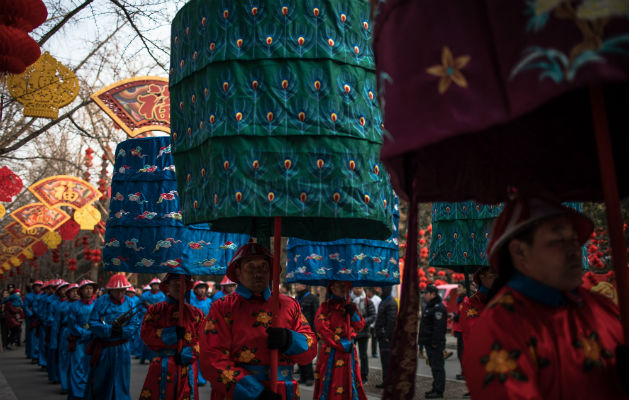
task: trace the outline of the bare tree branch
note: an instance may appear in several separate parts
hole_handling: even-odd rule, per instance
[[[132,17],[129,13],[126,7],[116,0],[109,0],[114,4],[121,9],[125,16],[140,39],[141,40],[149,55],[164,71],[168,71],[167,70],[166,66],[155,57],[151,49],[147,43],[147,41],[154,45],[155,47],[160,48],[157,45],[145,37],[140,31],[134,22]]]
[[[95,0],[86,0],[86,1],[73,10],[69,13],[65,15],[63,19],[59,22],[39,40],[38,45],[41,47],[47,41],[65,24],[75,15]]]
[[[52,121],[45,125],[41,128],[31,133],[11,146],[4,148],[0,148],[0,156],[9,153],[18,149],[31,140],[37,137],[43,133],[51,127],[71,116],[75,112],[79,109],[93,101],[90,99],[86,99],[69,111],[57,119]]]

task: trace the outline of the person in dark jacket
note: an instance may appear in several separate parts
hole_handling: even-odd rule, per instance
[[[315,295],[311,293],[308,286],[304,284],[297,283],[295,286],[296,292],[296,299],[300,306],[301,310],[312,330],[315,332],[315,316],[319,306],[319,298]],[[314,383],[314,374],[312,362],[299,366],[300,372],[300,379],[299,383],[308,386],[312,386]]]
[[[443,352],[445,348],[446,340],[445,336],[447,328],[447,312],[438,293],[438,289],[433,285],[428,285],[425,290],[424,297],[426,305],[421,318],[418,341],[419,346],[423,346],[426,350],[433,377],[432,391],[425,393],[425,398],[442,398],[445,385],[445,378],[444,359]]]
[[[369,372],[368,355],[368,342],[371,335],[370,330],[370,326],[376,319],[376,312],[375,307],[371,300],[367,298],[367,297],[362,287],[355,287],[352,289],[353,295],[352,300],[358,308],[359,312],[365,321],[365,327],[359,332],[357,334],[356,338],[358,346],[361,372],[362,379],[364,386],[367,381]]]
[[[392,287],[388,286],[383,288],[382,292],[382,300],[379,307],[375,324],[375,328],[379,343],[379,349],[381,357],[382,373],[383,382],[375,386],[378,388],[384,388],[386,382],[389,360],[391,354],[398,310],[398,305],[396,301],[391,295]]]

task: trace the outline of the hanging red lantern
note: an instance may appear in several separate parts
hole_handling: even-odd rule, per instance
[[[95,249],[93,250],[92,251],[92,258],[91,258],[94,263],[97,263],[101,261],[101,250],[99,249]]]
[[[91,261],[92,257],[92,251],[87,246],[83,251],[84,259],[90,261]]]
[[[80,226],[77,222],[72,219],[69,219],[56,230],[61,235],[62,239],[67,241],[72,240],[77,236],[80,231]]]
[[[54,250],[53,251],[51,257],[52,262],[55,263],[59,263],[60,261],[60,255],[58,250],[56,249]]]
[[[74,258],[70,258],[68,261],[68,270],[71,271],[75,271],[77,268],[77,260]]]
[[[0,1],[0,73],[8,72],[15,74],[20,74],[24,72],[27,67],[35,62],[41,55],[40,45],[27,34],[45,21],[47,16],[47,10],[42,0],[31,0],[9,1]]]
[[[83,235],[81,239],[82,241],[82,245],[85,247],[89,246],[89,240],[87,236],[85,234],[84,237]]]
[[[26,32],[30,32],[45,22],[47,17],[47,10],[45,5],[42,0],[32,0],[6,1],[0,1],[0,24],[11,26]]]
[[[21,190],[23,186],[22,181],[19,176],[15,174],[12,170],[5,166],[0,169],[0,201],[5,202],[11,202],[13,197],[18,194]],[[0,41],[4,40],[0,36]],[[0,24],[0,28],[2,27]]]
[[[48,250],[48,248],[45,243],[44,243],[40,240],[33,244],[31,247],[35,256],[40,257],[44,255]]]

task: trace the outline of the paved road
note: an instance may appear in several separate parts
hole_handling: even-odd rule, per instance
[[[48,383],[46,372],[25,358],[23,347],[17,347],[12,350],[0,353],[0,400],[39,400],[43,399],[58,400],[65,400],[66,396],[61,394],[59,385]],[[455,375],[459,373],[459,364],[455,355],[445,361],[447,380],[445,398],[450,399],[461,399],[463,394],[466,390],[465,384],[459,381],[455,381]],[[369,357],[370,373],[365,387],[369,400],[379,399],[382,391],[374,387],[381,382],[381,372],[380,359]],[[138,399],[149,365],[140,365],[138,360],[133,359],[131,373],[131,399]],[[430,369],[423,360],[419,360],[416,383],[416,399],[422,399],[424,392],[429,391],[432,379]],[[300,388],[303,399],[312,399],[313,387],[306,387],[302,385]],[[200,388],[200,399],[209,399],[211,388],[207,385]],[[450,337],[447,346],[453,351],[453,341]]]

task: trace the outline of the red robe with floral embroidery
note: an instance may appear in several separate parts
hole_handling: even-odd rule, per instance
[[[265,387],[271,389],[269,382],[270,351],[267,347],[267,328],[271,326],[272,308],[269,289],[265,290],[264,296],[254,296],[251,291],[239,285],[235,292],[214,302],[206,319],[204,334],[200,341],[200,362],[202,373],[212,385],[211,399],[256,399]],[[313,361],[317,350],[317,342],[315,336],[302,313],[298,302],[287,296],[279,295],[280,304],[277,327],[290,329],[291,345],[284,353],[279,353],[278,380],[278,387],[283,399],[299,399],[299,385],[292,377],[293,364],[302,365]]]
[[[321,304],[315,316],[315,329],[321,342],[315,375],[316,381],[313,399],[366,399],[366,395],[362,384],[358,356],[356,349],[353,342],[356,337],[356,333],[362,330],[365,324],[364,320],[352,302],[355,311],[350,320],[350,331],[348,335],[348,325],[345,310],[345,300],[332,298]],[[352,396],[347,387],[352,372]],[[351,365],[351,371],[347,365]]]
[[[464,352],[464,374],[473,399],[627,399],[622,390],[615,355],[615,348],[624,341],[618,311],[612,303],[605,298],[580,288],[574,293],[566,295],[549,288],[526,294],[507,285],[491,301],[475,325]],[[562,300],[553,303],[554,298]]]
[[[189,304],[185,304],[184,313],[184,326],[186,330],[180,355],[183,364],[180,371],[179,379],[175,383],[178,367],[174,358],[178,348],[176,326],[178,322],[179,306],[177,302],[168,296],[166,300],[149,306],[143,320],[141,330],[141,338],[148,348],[156,353],[157,357],[152,360],[141,392],[140,399],[153,399],[184,400],[191,399],[194,393],[194,399],[199,399],[197,383],[197,360],[199,353],[199,337],[203,328],[203,313],[195,307]]]
[[[477,292],[470,297],[465,299],[461,304],[460,317],[459,319],[465,347],[466,349],[466,342],[469,338],[473,328],[485,307],[488,300],[486,295],[478,290]]]

